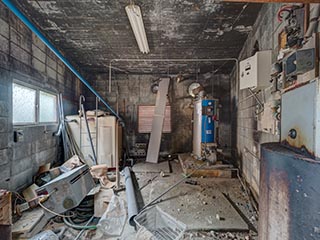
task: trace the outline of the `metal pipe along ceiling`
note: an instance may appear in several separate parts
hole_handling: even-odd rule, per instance
[[[192,58],[188,59],[114,59],[110,60],[109,67],[109,92],[111,92],[111,69],[113,68],[112,63],[113,62],[210,62],[229,61],[234,61],[236,66],[236,79],[238,82],[239,78],[239,60],[236,58],[219,58],[221,59],[213,58],[199,59],[195,58]]]
[[[70,71],[74,73],[79,80],[106,106],[109,111],[121,121],[122,121],[121,117],[117,114],[105,100],[101,97],[99,93],[94,90],[93,88],[82,76],[71,64],[48,40],[24,15],[10,0],[2,0],[2,1],[19,19],[47,46],[64,64],[68,67]]]

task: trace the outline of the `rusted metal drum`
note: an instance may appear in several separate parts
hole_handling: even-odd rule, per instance
[[[259,221],[259,240],[307,240],[320,239],[320,161],[316,161],[301,154],[294,152],[278,143],[267,143],[261,145],[261,151],[262,157],[260,167]]]

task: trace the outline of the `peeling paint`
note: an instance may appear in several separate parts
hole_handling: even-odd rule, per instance
[[[51,26],[51,27],[42,28],[47,31],[51,30],[55,30],[60,32],[62,33],[66,33],[67,31],[62,29],[54,22],[49,19],[47,19],[48,24],[52,25]]]
[[[220,0],[206,0],[203,5],[204,10],[210,13],[212,13],[217,12],[221,10],[223,5],[221,3],[220,5]]]
[[[242,33],[248,33],[252,31],[252,26],[249,26],[239,25],[235,27],[234,26],[234,30],[239,32]]]
[[[36,9],[40,11],[41,13],[48,14],[63,14],[59,8],[57,7],[56,2],[57,1],[34,1],[28,0],[28,3]]]

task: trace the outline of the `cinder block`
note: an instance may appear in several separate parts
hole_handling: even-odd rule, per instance
[[[0,51],[5,52],[3,53],[9,54],[9,40],[1,35],[0,36]],[[0,27],[1,29],[1,24]]]
[[[33,169],[28,169],[24,171],[19,173],[14,176],[11,177],[10,184],[10,190],[15,190],[15,191],[23,188],[26,187],[32,183],[32,178],[34,173]]]
[[[8,127],[9,128],[8,122],[8,118],[6,118],[0,117],[0,132],[7,132],[9,131]]]
[[[28,142],[26,137],[24,135],[24,139],[27,141],[23,142],[14,144],[13,151],[13,160],[15,161],[19,161],[17,160],[23,159],[27,157],[30,157],[32,153],[32,143]]]
[[[47,62],[46,61],[46,55],[45,51],[44,51],[34,44],[32,44],[32,53],[33,57],[42,62],[43,63]]]
[[[32,41],[34,45],[35,45],[44,52],[46,51],[46,47],[44,43],[33,33],[32,34]]]
[[[39,166],[43,165],[47,163],[52,162],[57,160],[57,148],[55,147],[53,148],[52,148],[45,150],[41,152],[39,152],[35,155],[35,159],[38,165]]]
[[[31,41],[24,33],[18,32],[19,31],[13,28],[10,28],[10,42],[11,40],[14,44],[13,43],[12,48],[19,47],[25,50],[26,51],[30,52],[31,45]]]
[[[46,67],[44,63],[35,58],[32,59],[32,64],[33,68],[42,73],[45,73],[46,71]]]
[[[6,163],[8,164],[1,165],[0,183],[1,183],[6,180],[10,178],[10,163]]]
[[[18,61],[30,66],[31,64],[31,55],[23,49],[20,47],[16,45],[12,45],[11,49],[11,53],[12,57],[13,57]]]
[[[55,59],[48,57],[47,58],[47,65],[51,68],[55,70],[57,69],[57,64]]]
[[[14,176],[19,174],[20,173],[33,168],[33,162],[31,156],[28,156],[28,157],[14,161],[11,168],[11,175]]]
[[[8,133],[0,133],[0,149],[3,149],[8,147],[9,143]]]
[[[13,156],[13,153],[12,148],[4,148],[6,149],[1,149],[0,152],[0,166],[5,165],[11,161]],[[1,168],[1,172],[2,172],[2,166]],[[1,175],[3,173],[0,174]]]
[[[47,76],[52,79],[56,80],[57,76],[56,75],[56,71],[57,70],[53,69],[47,65],[46,68],[47,72]]]

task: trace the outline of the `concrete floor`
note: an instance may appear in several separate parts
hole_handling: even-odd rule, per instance
[[[184,182],[165,195],[157,205],[164,211],[179,221],[187,225],[187,231],[183,239],[255,239],[252,235],[247,223],[239,214],[223,194],[227,194],[234,203],[245,216],[246,220],[251,222],[254,228],[256,225],[256,214],[251,211],[247,195],[244,192],[238,179],[208,178],[190,178],[198,183],[195,185],[191,185]],[[171,161],[172,173],[165,173],[165,176],[159,174],[155,169],[154,173],[147,173],[139,169],[139,165],[143,169],[145,169],[142,163],[134,167],[139,188],[143,187],[140,192],[140,204],[142,206],[157,197],[165,190],[183,177],[181,166],[177,161]],[[134,228],[127,224],[120,239],[130,240],[136,233]],[[125,193],[121,191],[120,196],[125,197]],[[149,179],[153,179],[151,183]]]

